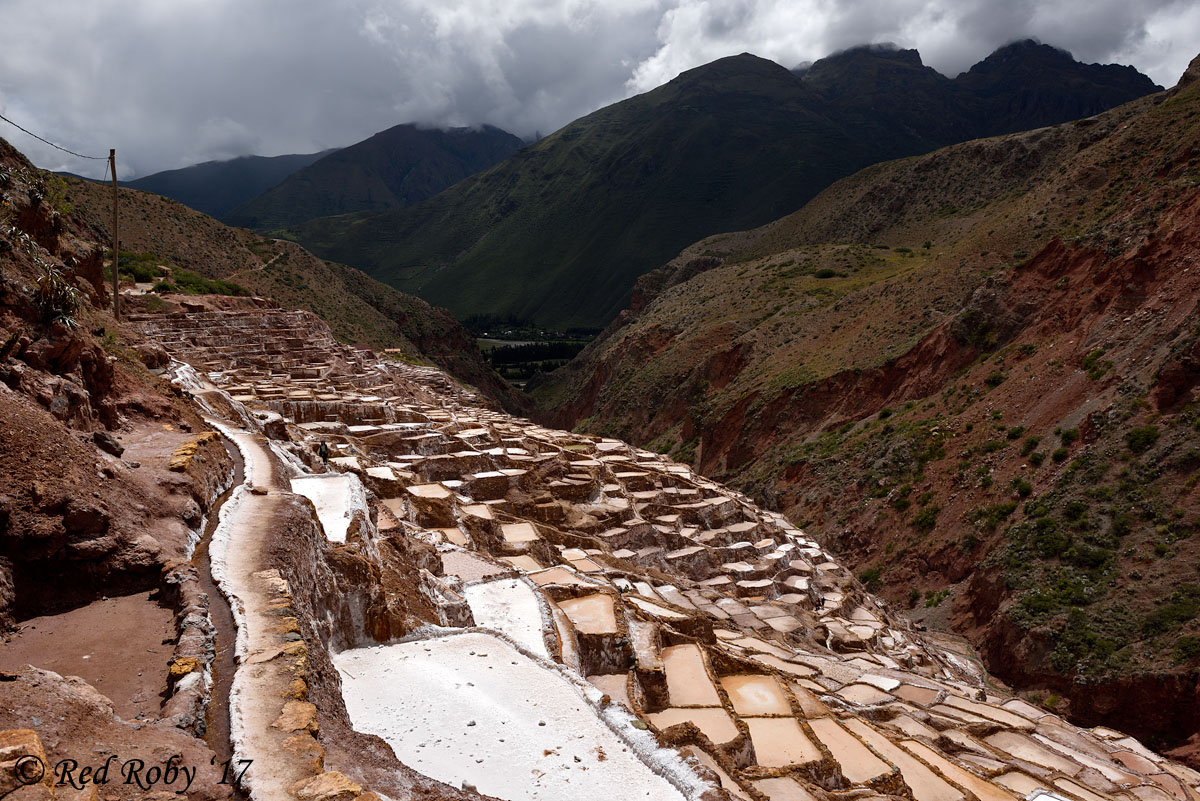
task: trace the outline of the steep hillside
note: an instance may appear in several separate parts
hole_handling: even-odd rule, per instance
[[[635,280],[704,235],[759,225],[792,211],[836,179],[882,159],[919,153],[963,139],[1068,119],[1076,113],[1094,113],[1153,91],[1156,87],[1143,76],[1121,72],[1115,82],[1108,68],[1045,57],[1041,45],[1017,46],[986,79],[949,79],[922,65],[916,52],[861,47],[819,62],[799,76],[771,62],[747,54],[723,59],[684,73],[662,87],[590,114],[490,169],[426,201],[404,209],[315,220],[293,229],[290,235],[320,255],[359,267],[380,280],[444,306],[460,317],[476,314],[514,315],[550,327],[604,326],[626,303]],[[1058,80],[1074,100],[1043,96],[1026,83],[1019,64],[1048,83]]]
[[[155,173],[123,184],[128,187],[169,197],[213,217],[223,216],[241,204],[265,191],[296,171],[311,164],[332,151],[324,151],[319,153],[288,155],[272,157],[246,156],[224,161],[211,161],[183,168]]]
[[[1200,260],[1200,86],[1185,82],[1178,88],[1075,123],[954,146],[929,155],[877,165],[835,184],[796,213],[758,230],[704,239],[640,281],[629,309],[574,362],[535,391],[550,421],[644,442],[743,488],[813,531],[855,564],[864,580],[933,625],[951,625],[971,637],[995,673],[1084,720],[1108,720],[1176,742],[1192,733],[1200,634],[1199,453],[1195,445],[1200,423]]]
[[[519,138],[491,126],[443,130],[422,128],[406,123],[378,133],[366,140],[330,154],[284,178],[281,183],[248,200],[229,213],[219,215],[229,224],[264,231],[294,225],[313,218],[363,211],[378,211],[418,203],[465,178],[501,161],[523,146]]]
[[[509,409],[522,409],[523,399],[484,362],[471,335],[443,310],[372,280],[355,269],[318,259],[294,243],[265,238],[244,229],[232,228],[170,199],[132,190],[121,190],[121,248],[152,255],[205,277],[233,282],[284,307],[309,309],[321,316],[344,341],[376,348],[402,348],[410,358],[428,359]],[[111,220],[111,189],[86,181],[66,178],[73,203],[101,241],[109,235]]]

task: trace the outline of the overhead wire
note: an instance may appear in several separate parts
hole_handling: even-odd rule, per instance
[[[107,161],[108,156],[92,156],[81,154],[58,145],[36,134],[2,115],[0,115],[0,120],[6,122],[32,137],[63,152],[67,153],[78,158],[93,160],[102,160]]]

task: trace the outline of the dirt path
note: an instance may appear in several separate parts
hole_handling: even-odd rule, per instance
[[[279,640],[279,618],[272,608],[278,608],[282,583],[274,572],[265,569],[265,548],[278,520],[282,493],[286,491],[273,455],[262,436],[233,430],[219,421],[211,420],[242,451],[245,478],[225,506],[210,548],[214,578],[230,602],[237,625],[237,664],[229,699],[231,737],[236,760],[250,760],[244,783],[256,801],[292,801],[287,789],[298,781],[309,777],[296,760],[280,759],[291,731],[288,727],[275,727],[287,689],[293,678]]]

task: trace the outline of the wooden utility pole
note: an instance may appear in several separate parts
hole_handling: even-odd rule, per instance
[[[115,320],[120,320],[119,281],[119,245],[118,222],[118,184],[116,172],[115,149],[110,149],[109,164],[112,177],[113,195],[113,216],[112,229],[113,311]]]

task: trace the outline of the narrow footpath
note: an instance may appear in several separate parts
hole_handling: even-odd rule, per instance
[[[298,747],[294,737],[315,732],[315,707],[297,700],[285,702],[294,678],[292,668],[296,659],[304,659],[304,643],[297,637],[289,637],[294,619],[288,617],[290,598],[287,585],[277,571],[266,568],[265,549],[268,538],[276,525],[282,493],[288,492],[274,457],[262,436],[230,429],[228,422],[209,419],[209,423],[226,435],[243,454],[245,479],[222,509],[222,516],[212,542],[213,576],[230,603],[237,626],[237,665],[229,700],[231,737],[235,757],[231,770],[243,774],[240,783],[258,801],[293,801],[288,789],[310,776],[295,759],[279,759],[280,755]]]

